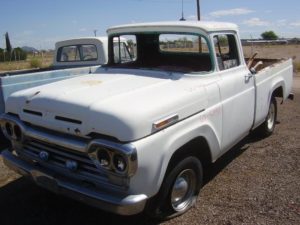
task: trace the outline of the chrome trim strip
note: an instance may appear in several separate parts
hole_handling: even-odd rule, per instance
[[[24,133],[25,134],[25,138],[27,137],[32,138],[49,143],[52,143],[60,146],[65,148],[69,148],[83,153],[87,152],[86,149],[86,144],[83,142],[75,140],[66,139],[66,138],[46,133],[41,132],[28,127],[27,127]]]

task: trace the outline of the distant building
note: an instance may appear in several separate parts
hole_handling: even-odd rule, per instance
[[[284,39],[272,40],[254,39],[241,39],[242,44],[243,46],[260,45],[278,45],[295,44],[300,44],[300,38],[295,38],[291,39]]]

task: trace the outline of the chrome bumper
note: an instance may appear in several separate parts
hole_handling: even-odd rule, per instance
[[[66,178],[60,177],[52,172],[45,169],[41,168],[37,165],[34,165],[20,159],[7,150],[5,150],[0,154],[3,158],[4,164],[11,169],[22,175],[27,176],[33,179],[37,185],[41,186],[55,193],[64,195],[87,204],[94,206],[98,208],[118,214],[123,215],[133,215],[142,212],[145,206],[147,200],[147,196],[143,194],[137,195],[125,195],[100,191],[85,187],[81,184],[69,181]]]

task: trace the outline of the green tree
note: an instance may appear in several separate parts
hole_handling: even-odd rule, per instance
[[[3,50],[5,49],[0,48],[0,62],[14,60],[12,61],[17,60],[26,60],[27,56],[27,53],[20,48],[19,47],[14,49],[13,50],[11,53],[6,51]]]
[[[227,36],[223,35],[224,36],[219,36],[219,40],[220,46],[228,46],[229,45]]]
[[[274,31],[265,31],[265,32],[261,34],[261,37],[265,40],[277,40],[278,38],[278,37],[275,33]]]

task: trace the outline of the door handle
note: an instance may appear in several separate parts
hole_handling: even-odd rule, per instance
[[[253,79],[254,74],[250,73],[244,76],[245,78],[245,82],[248,83],[249,82],[252,77]]]

